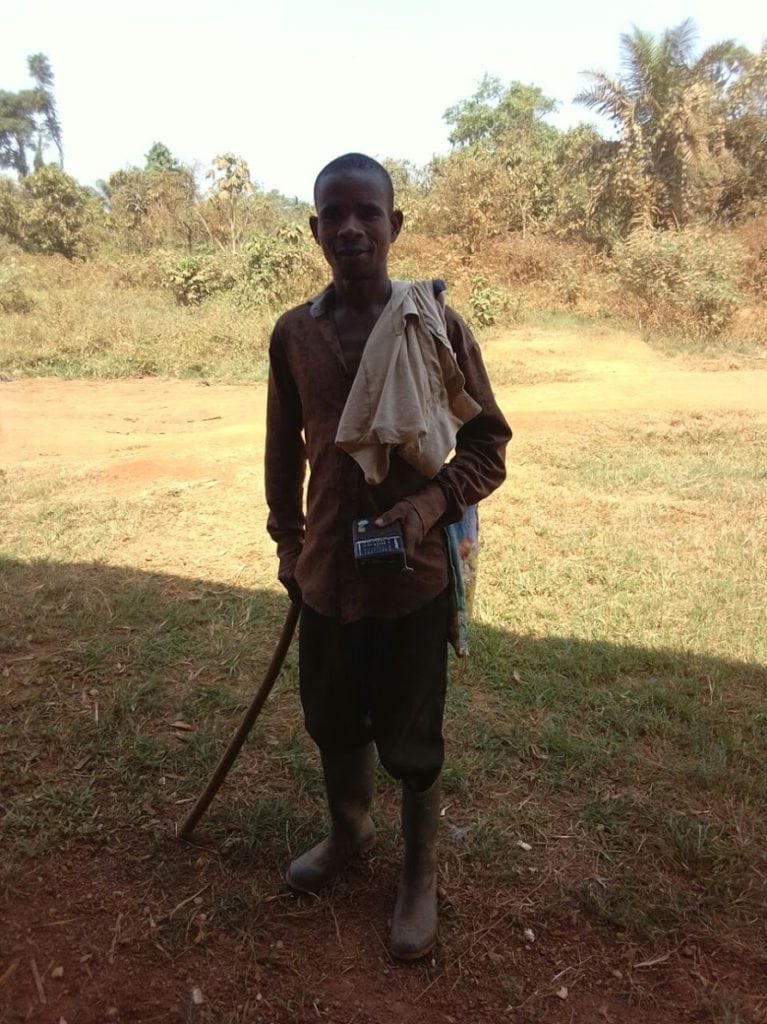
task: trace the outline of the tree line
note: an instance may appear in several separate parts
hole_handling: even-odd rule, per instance
[[[575,101],[609,120],[613,131],[603,134],[587,123],[562,132],[546,120],[558,104],[534,85],[485,76],[474,94],[446,110],[450,150],[421,168],[403,160],[386,160],[411,231],[431,236],[454,236],[456,244],[470,253],[490,240],[516,235],[575,239],[609,251],[637,231],[678,229],[693,225],[723,225],[757,216],[767,205],[767,43],[757,54],[728,39],[697,53],[695,24],[688,20],[656,36],[636,28],[621,37],[621,71],[615,76],[592,70]],[[53,91],[54,75],[45,54],[32,55],[27,62],[33,87],[17,92],[0,91],[0,167],[15,172],[16,180],[0,180],[0,233],[26,249],[85,257],[100,244],[136,252],[157,247],[236,252],[253,233],[274,232],[305,220],[307,205],[254,185],[246,161],[230,153],[216,156],[203,183],[193,169],[176,160],[165,145],[156,142],[146,155],[145,166],[116,171],[94,189],[84,188],[63,171],[63,142]]]

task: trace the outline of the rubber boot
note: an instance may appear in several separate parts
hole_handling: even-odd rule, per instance
[[[402,789],[402,829],[404,841],[404,859],[391,930],[391,952],[397,959],[407,961],[417,960],[429,953],[435,944],[437,933],[437,873],[436,844],[440,811],[441,784],[439,776],[430,788],[423,792],[415,792],[404,783]]]
[[[328,837],[292,862],[286,874],[286,879],[291,888],[301,892],[315,893],[335,879],[340,872],[353,857],[368,850],[375,842],[375,828],[369,813],[373,794],[374,768],[374,744],[365,747],[337,752],[322,751],[321,755],[330,819],[330,833]]]

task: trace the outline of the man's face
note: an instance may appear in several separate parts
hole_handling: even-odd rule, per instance
[[[402,223],[402,213],[392,209],[384,184],[376,174],[361,169],[331,174],[321,179],[315,199],[318,215],[310,218],[311,230],[333,272],[334,277],[350,281],[371,279],[386,273],[389,247],[399,233]]]

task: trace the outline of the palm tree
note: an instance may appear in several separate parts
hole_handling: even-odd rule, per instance
[[[54,95],[52,90],[54,77],[50,62],[46,55],[42,53],[30,55],[27,60],[29,72],[37,87],[38,111],[44,121],[38,130],[37,149],[37,160],[42,163],[42,151],[47,139],[53,142],[59,154],[59,167],[63,169],[63,151],[61,127],[58,117]]]
[[[27,61],[29,72],[35,84],[34,88],[13,92],[0,90],[0,167],[14,170],[21,179],[30,173],[29,155],[33,157],[34,168],[42,165],[44,149],[49,141],[54,143],[59,153],[59,167],[63,166],[61,125],[58,120],[54,95],[52,89],[54,78],[49,60],[43,53],[29,56]]]
[[[585,71],[591,86],[577,95],[574,100],[609,118],[618,129],[619,137],[612,145],[611,159],[603,163],[594,196],[595,203],[623,199],[630,226],[682,226],[694,210],[712,199],[709,192],[721,175],[720,164],[724,154],[724,133],[727,90],[739,72],[749,52],[730,39],[716,44],[694,58],[696,28],[689,18],[677,26],[667,30],[658,38],[635,27],[631,34],[621,35],[621,74],[615,79],[600,71]]]

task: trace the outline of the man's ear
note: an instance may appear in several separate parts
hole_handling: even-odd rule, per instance
[[[390,218],[390,222],[392,230],[392,242],[396,240],[402,228],[404,220],[404,216],[401,210],[397,209],[392,212]]]
[[[309,219],[310,230],[315,241],[319,244],[318,231],[318,217],[315,215],[311,215]]]

